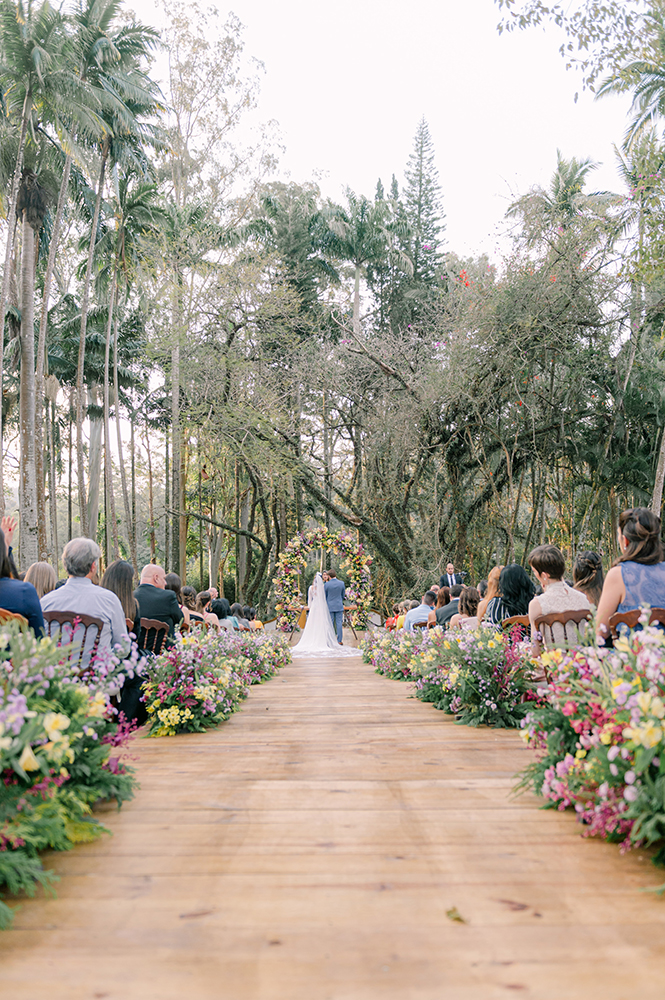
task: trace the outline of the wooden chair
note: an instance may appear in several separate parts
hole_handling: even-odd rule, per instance
[[[418,629],[423,630],[427,629],[430,623],[426,620],[423,622],[413,622],[413,628],[414,630]]]
[[[522,639],[529,636],[530,632],[530,621],[528,615],[515,615],[501,621],[501,631],[508,633],[512,633],[515,628],[519,628]]]
[[[552,625],[559,624],[563,626],[565,641],[578,641],[578,630],[581,623],[590,620],[592,616],[591,610],[581,609],[562,612],[555,612],[540,616],[535,621],[536,630],[541,633],[543,640],[543,645],[555,646],[557,641],[555,640]],[[569,636],[569,628],[573,624],[572,636]],[[549,630],[549,639],[546,631]]]
[[[184,619],[179,622],[178,627],[179,632],[183,635],[190,631],[190,622],[186,622]]]
[[[128,633],[131,633],[133,630],[134,622],[131,618],[126,618],[125,620]]]
[[[629,630],[637,627],[640,617],[642,613],[641,609],[635,609],[622,613],[618,612],[611,616],[608,623],[611,631],[612,639],[617,638],[619,634],[618,627],[625,624]],[[649,622],[650,625],[656,623],[665,625],[665,609],[661,608],[652,608],[650,613]]]
[[[353,633],[355,639],[357,640],[357,636],[352,619],[352,613],[358,610],[356,605],[351,606],[345,606],[343,609],[343,618],[342,627],[350,628]]]
[[[57,645],[60,646],[71,643],[76,643],[80,638],[80,646],[72,648],[69,658],[71,664],[80,671],[83,657],[86,650],[86,644],[90,630],[95,629],[94,641],[90,650],[89,664],[92,664],[96,656],[102,631],[105,623],[97,617],[70,611],[44,611],[43,616],[45,623],[47,635],[52,638],[57,636]]]
[[[21,614],[11,612],[5,609],[0,608],[0,624],[8,623],[13,621],[18,623],[23,628],[28,628],[28,620]]]
[[[161,652],[169,631],[169,627],[167,623],[154,619],[142,618],[139,640],[139,647],[144,650],[158,656]]]

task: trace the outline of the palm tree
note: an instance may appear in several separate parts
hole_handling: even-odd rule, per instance
[[[99,146],[99,168],[95,191],[95,200],[82,295],[77,383],[77,460],[79,497],[82,514],[82,530],[85,535],[89,528],[83,517],[85,506],[85,488],[83,422],[85,413],[84,398],[84,377],[86,334],[95,248],[99,235],[99,225],[106,170],[108,162],[132,165],[145,173],[149,171],[145,150],[146,143],[157,147],[161,142],[159,130],[152,120],[161,110],[158,89],[140,67],[140,62],[158,42],[157,31],[135,23],[118,32],[130,40],[125,61],[118,58],[111,68],[105,68],[103,87],[111,87],[116,99],[114,105],[104,113],[105,134]]]
[[[59,84],[65,83],[69,75],[60,60],[63,43],[62,19],[59,13],[52,8],[47,0],[37,7],[31,2],[3,0],[0,9],[0,89],[3,93],[6,114],[17,123],[18,142],[7,212],[8,227],[2,285],[0,293],[0,398],[2,393],[4,358],[4,325],[10,286],[11,264],[14,248],[16,211],[22,174],[26,141],[29,131],[34,134],[35,120],[53,98]],[[4,499],[2,425],[2,414],[0,406],[0,514],[4,512]]]
[[[521,218],[525,220],[535,215],[537,231],[542,234],[543,225],[551,229],[565,230],[578,218],[589,211],[600,210],[618,201],[617,196],[607,191],[588,193],[584,190],[590,173],[598,168],[598,164],[589,158],[578,159],[573,157],[567,160],[557,148],[557,165],[547,190],[537,186],[513,203],[505,214],[509,218]]]

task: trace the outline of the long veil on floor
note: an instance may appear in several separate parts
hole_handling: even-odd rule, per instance
[[[321,573],[317,572],[308,596],[309,611],[306,623],[301,638],[292,651],[294,656],[340,656],[359,655],[357,649],[340,645],[337,639],[333,626],[325,595],[325,588]]]

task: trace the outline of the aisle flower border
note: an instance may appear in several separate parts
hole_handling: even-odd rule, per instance
[[[277,569],[274,581],[277,616],[277,628],[283,631],[291,631],[295,626],[303,603],[299,586],[299,576],[307,561],[307,557],[312,549],[321,548],[342,556],[342,566],[348,568],[349,586],[346,591],[346,599],[358,607],[350,616],[355,628],[366,629],[372,602],[370,567],[373,561],[361,543],[356,541],[351,533],[343,529],[337,532],[331,531],[322,526],[307,531],[299,533],[291,539],[277,560]]]

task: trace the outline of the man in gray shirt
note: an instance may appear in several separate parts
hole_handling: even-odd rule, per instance
[[[104,622],[98,646],[98,654],[111,649],[121,658],[127,657],[131,647],[122,605],[114,593],[93,583],[92,579],[96,574],[100,551],[98,545],[91,539],[81,537],[69,540],[63,552],[63,561],[69,577],[65,585],[45,595],[40,602],[43,611],[65,611],[89,615],[100,619]],[[88,632],[81,667],[83,671],[88,667],[96,633],[92,627]],[[81,641],[82,627],[77,627],[73,639]]]

